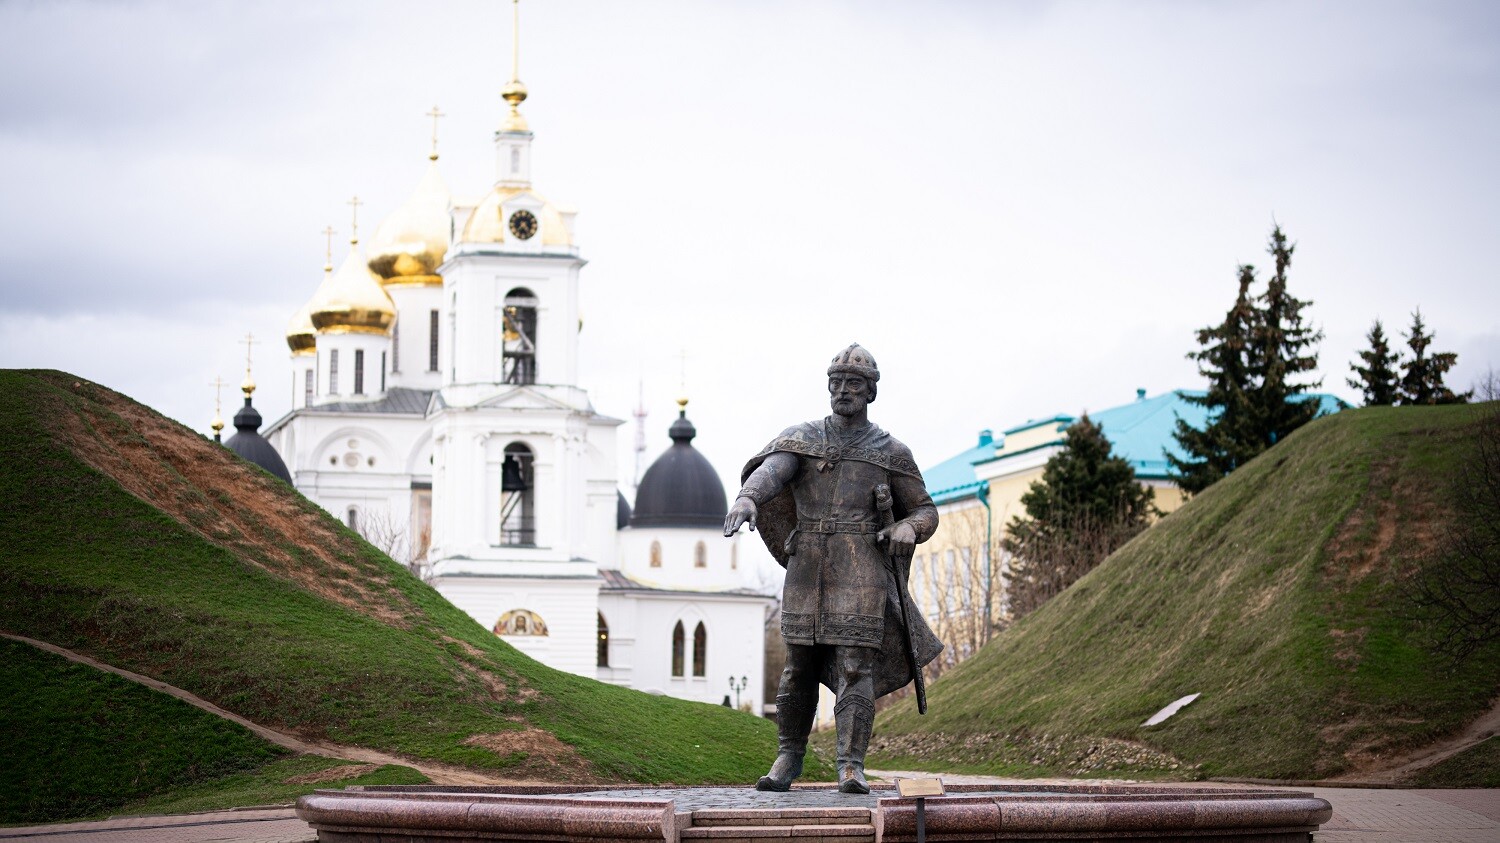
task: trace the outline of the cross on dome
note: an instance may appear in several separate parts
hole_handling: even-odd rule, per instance
[[[510,80],[502,89],[501,94],[503,99],[510,104],[510,113],[502,125],[501,132],[529,132],[528,123],[519,112],[519,105],[528,98],[528,89],[519,79],[519,0],[513,0],[513,53],[512,76]]]
[[[441,112],[438,106],[435,105],[432,110],[425,114],[433,119],[432,142],[432,149],[429,155],[429,160],[436,161],[439,157],[437,149],[438,143],[438,120],[448,115]]]
[[[320,233],[324,234],[326,239],[325,256],[325,264],[324,268],[325,272],[331,271],[333,267],[331,262],[332,246],[332,239],[336,231],[329,225]]]
[[[251,375],[252,363],[253,345],[260,342],[254,339],[252,333],[247,332],[244,339],[239,341],[246,346],[246,371],[245,378],[241,385],[241,389],[247,399],[256,390],[256,385]]]
[[[352,207],[351,222],[351,238],[350,242],[353,246],[358,243],[357,224],[358,206],[365,203],[355,194],[347,204]]]
[[[215,410],[213,419],[210,426],[214,433],[214,440],[219,443],[221,436],[221,432],[225,426],[221,411],[221,398],[223,382],[222,377],[216,375],[215,380],[209,384],[215,387]]]

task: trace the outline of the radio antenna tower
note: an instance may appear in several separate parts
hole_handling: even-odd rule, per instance
[[[637,424],[637,428],[634,446],[635,456],[635,465],[632,486],[633,492],[638,491],[642,470],[642,464],[646,449],[646,432],[645,423],[648,413],[644,403],[643,378],[638,383],[638,407],[632,412]]]

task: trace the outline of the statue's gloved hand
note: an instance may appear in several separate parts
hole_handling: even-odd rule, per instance
[[[741,525],[748,524],[750,531],[756,531],[757,508],[755,502],[747,496],[739,496],[725,517],[724,534],[727,538],[737,532]]]
[[[877,537],[877,541],[885,546],[888,554],[895,558],[909,557],[914,551],[916,540],[915,530],[908,522],[900,521],[880,531]]]

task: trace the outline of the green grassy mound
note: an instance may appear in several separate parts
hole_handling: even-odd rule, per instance
[[[1500,788],[1500,736],[1492,736],[1486,740],[1416,774],[1402,784],[1410,787],[1427,788]]]
[[[907,698],[879,717],[871,766],[961,769],[1012,775],[1232,776],[1306,779],[1368,769],[1456,731],[1488,708],[1500,689],[1500,646],[1484,647],[1458,667],[1444,657],[1411,612],[1406,582],[1454,525],[1453,478],[1476,451],[1479,421],[1494,407],[1370,408],[1317,420],[1219,483],[1127,545],[1083,579],[933,684],[930,714],[920,718]],[[1160,726],[1140,725],[1165,704],[1193,692],[1203,696]]]
[[[4,746],[7,763],[0,766],[0,823],[42,822],[61,817],[95,814],[160,792],[257,768],[287,753],[241,727],[176,699],[122,678],[10,640],[0,639],[0,746]]]
[[[738,711],[639,693],[552,670],[517,652],[293,490],[214,443],[106,388],[58,372],[0,371],[0,609],[5,630],[50,642],[175,685],[258,723],[312,739],[365,746],[530,780],[725,783],[754,781],[774,748],[773,724]]]
[[[0,824],[29,824],[118,813],[159,813],[289,801],[320,786],[314,781],[286,782],[290,778],[332,777],[345,762],[312,756],[289,757],[289,751],[261,739],[243,727],[144,686],[21,643],[0,639],[0,746],[5,747],[6,764],[0,768]],[[390,766],[344,780],[340,784],[420,783],[427,779],[409,768]]]
[[[257,769],[225,776],[216,780],[177,788],[165,793],[121,806],[112,814],[153,815],[198,812],[245,806],[291,804],[299,797],[320,788],[342,788],[354,786],[423,784],[429,781],[424,775],[408,767],[389,765],[375,767],[312,755],[301,755],[269,763]]]

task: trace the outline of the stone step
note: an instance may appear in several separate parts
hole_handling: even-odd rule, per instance
[[[702,809],[692,812],[691,827],[717,826],[796,826],[819,825],[860,825],[873,823],[871,811],[866,808],[804,808],[796,809]]]
[[[812,824],[808,825],[784,825],[694,826],[680,830],[680,839],[684,841],[694,840],[709,843],[767,843],[778,840],[785,840],[789,843],[875,843],[875,830],[872,824]]]

